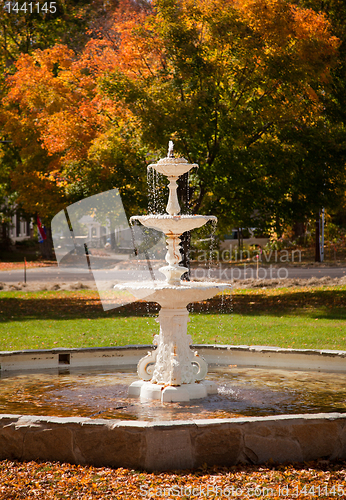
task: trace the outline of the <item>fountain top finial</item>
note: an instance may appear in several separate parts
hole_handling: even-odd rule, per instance
[[[173,153],[174,145],[173,141],[170,140],[169,143],[167,156],[161,159],[155,164],[151,164],[146,168],[154,168],[158,172],[170,178],[177,178],[190,170],[194,167],[198,168],[198,164],[189,164],[185,158],[179,157],[176,158]]]
[[[174,154],[173,149],[174,149],[174,145],[173,141],[170,140],[169,143],[168,148],[168,152],[167,157],[170,158],[174,158]]]

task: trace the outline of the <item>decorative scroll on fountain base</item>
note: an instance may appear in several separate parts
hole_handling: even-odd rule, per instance
[[[192,341],[191,336],[187,334],[188,312],[186,308],[176,309],[162,308],[159,314],[160,334],[155,336],[154,342],[157,346],[156,350],[150,353],[139,361],[137,371],[142,380],[133,383],[129,389],[129,396],[160,400],[166,402],[188,401],[192,399],[202,398],[217,392],[217,386],[212,382],[203,381],[208,371],[208,366],[204,359],[190,349]]]
[[[164,402],[176,402],[202,398],[217,392],[216,384],[204,380],[208,370],[206,361],[190,348],[192,341],[191,336],[187,334],[188,312],[186,308],[189,303],[205,300],[212,297],[225,288],[230,288],[227,284],[208,282],[204,283],[181,281],[181,276],[188,270],[178,264],[181,260],[180,245],[180,238],[183,233],[202,226],[209,221],[217,222],[216,216],[192,215],[178,215],[180,211],[177,195],[177,179],[196,165],[190,164],[183,158],[173,158],[173,144],[170,140],[168,156],[150,167],[167,176],[170,182],[168,203],[166,208],[167,214],[159,215],[135,216],[130,219],[138,221],[144,226],[162,231],[167,236],[167,248],[166,261],[168,265],[160,268],[167,280],[139,283],[128,283],[116,285],[116,289],[127,290],[139,299],[159,303],[161,309],[157,320],[160,324],[160,333],[153,338],[157,348],[139,361],[137,371],[141,380],[134,382],[129,388],[129,396],[149,400],[160,400]]]

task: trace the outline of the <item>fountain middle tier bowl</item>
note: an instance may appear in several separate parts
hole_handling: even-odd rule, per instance
[[[187,231],[190,231],[196,228],[201,227],[209,221],[217,222],[217,217],[210,215],[171,215],[166,214],[162,215],[157,215],[135,216],[131,217],[130,221],[132,222],[136,220],[146,227],[152,228],[161,231],[167,235],[174,235],[178,236]]]
[[[115,290],[127,290],[138,299],[160,304],[162,308],[177,309],[184,308],[190,303],[206,300],[213,297],[218,293],[226,289],[230,289],[231,285],[226,283],[212,282],[193,282],[181,281],[179,285],[171,285],[164,281],[150,281],[145,282],[131,282],[115,285]]]

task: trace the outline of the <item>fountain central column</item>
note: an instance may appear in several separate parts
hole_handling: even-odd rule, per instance
[[[188,271],[186,267],[178,265],[182,259],[179,247],[180,247],[180,235],[171,234],[167,236],[166,244],[167,246],[167,251],[165,259],[168,264],[168,266],[161,267],[160,270],[166,277],[166,281],[171,285],[175,285],[179,286],[181,277],[184,273]]]
[[[164,384],[168,384],[172,386],[177,386],[194,383],[198,379],[203,378],[206,374],[206,363],[204,367],[201,358],[199,358],[199,365],[193,363],[194,354],[189,347],[192,343],[191,335],[187,335],[187,324],[189,320],[189,314],[186,308],[178,309],[171,309],[165,308],[160,310],[159,316],[157,321],[160,323],[160,331],[158,343],[155,368],[151,379],[152,383]]]

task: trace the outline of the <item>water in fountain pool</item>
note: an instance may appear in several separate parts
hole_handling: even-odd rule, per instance
[[[0,393],[0,413],[63,416],[78,416],[96,418],[107,418],[141,420],[151,421],[211,418],[229,418],[234,417],[329,412],[346,412],[346,374],[341,374],[250,368],[244,368],[235,366],[211,367],[207,378],[216,381],[218,388],[218,393],[205,398],[184,403],[163,403],[156,401],[147,402],[127,397],[128,385],[138,378],[132,370],[115,371],[90,369],[56,372],[2,374]]]

